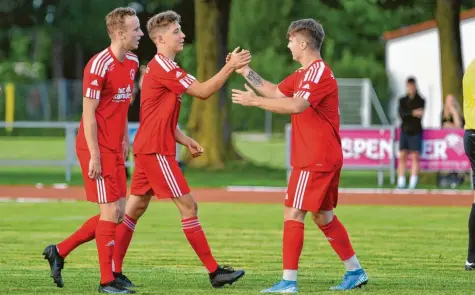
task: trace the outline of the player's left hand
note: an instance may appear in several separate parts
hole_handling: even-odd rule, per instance
[[[246,84],[244,85],[247,91],[244,91],[236,89],[232,89],[232,102],[236,104],[239,104],[245,106],[254,106],[256,101],[257,97],[253,89]]]
[[[200,156],[203,154],[204,150],[195,140],[191,139],[187,146],[188,149],[193,158],[195,158]]]

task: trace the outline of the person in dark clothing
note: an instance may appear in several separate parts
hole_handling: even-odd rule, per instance
[[[424,113],[425,101],[418,93],[415,79],[411,76],[407,81],[407,95],[399,99],[399,115],[402,121],[399,145],[399,158],[398,173],[397,188],[406,188],[406,177],[405,179],[407,157],[410,156],[412,161],[411,171],[411,175],[409,183],[409,188],[414,189],[417,184],[420,167],[420,155],[422,152],[422,140],[423,130],[421,120]]]

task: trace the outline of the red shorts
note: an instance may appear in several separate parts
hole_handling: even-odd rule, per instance
[[[190,189],[176,160],[175,156],[165,156],[157,154],[137,154],[135,157],[135,168],[133,174],[131,186],[131,194],[133,195],[142,196],[148,194],[153,194],[160,199],[180,197],[189,193]]]
[[[97,179],[92,179],[88,176],[90,156],[89,151],[76,149],[77,155],[81,168],[83,177],[84,185],[86,192],[87,200],[91,202],[102,203],[109,203],[114,202],[122,198],[126,197],[127,191],[127,184],[124,159],[122,153],[101,153],[101,165],[102,175]]]
[[[328,172],[310,171],[306,171],[294,168],[291,173],[288,185],[286,198],[285,199],[285,206],[312,212],[325,211],[329,211],[333,209],[337,206],[338,196],[338,190],[340,175],[340,170]]]

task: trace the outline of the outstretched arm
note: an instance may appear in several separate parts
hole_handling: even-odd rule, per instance
[[[271,98],[282,98],[287,96],[280,92],[277,85],[264,79],[256,72],[250,67],[246,66],[242,71],[242,75],[257,91],[257,92],[263,96]]]
[[[232,97],[233,103],[240,104],[244,106],[253,106],[276,113],[283,114],[290,114],[301,113],[311,105],[306,99],[302,97],[284,98],[275,98],[261,97],[257,96],[251,88],[246,84],[245,85],[246,91],[239,90],[235,89],[232,90]]]
[[[248,50],[244,50],[237,52],[239,48],[238,46],[233,52],[232,58],[223,67],[218,73],[208,80],[204,82],[194,81],[191,85],[185,92],[190,95],[204,100],[208,98],[215,93],[222,87],[234,70],[244,66],[248,64],[251,60],[251,55]]]
[[[247,65],[242,67],[235,70],[235,72],[243,76],[257,91],[260,95],[271,98],[278,98],[287,97],[278,89],[278,85],[268,81],[264,79],[255,71]],[[228,53],[226,60],[226,64],[231,59],[232,53]]]

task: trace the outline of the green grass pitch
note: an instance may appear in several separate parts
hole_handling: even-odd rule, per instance
[[[199,210],[201,223],[206,233],[213,252],[219,262],[246,269],[246,275],[233,286],[215,290],[210,285],[205,271],[182,233],[178,211],[171,202],[153,202],[148,211],[139,222],[125,262],[125,273],[139,286],[136,290],[138,294],[258,294],[261,289],[269,287],[281,278],[282,205],[274,205],[201,203]],[[466,253],[468,208],[456,208],[357,206],[342,206],[335,211],[348,230],[358,256],[369,277],[369,284],[363,289],[350,292],[351,294],[474,294],[475,272],[464,272],[463,265]],[[62,240],[79,227],[83,221],[97,212],[96,205],[83,202],[19,203],[5,202],[0,204],[1,219],[0,224],[0,282],[3,294],[96,294],[99,277],[95,243],[91,242],[78,248],[67,258],[63,274],[66,286],[62,289],[55,288],[49,275],[49,267],[41,254],[45,246]],[[305,232],[305,242],[300,264],[299,281],[300,294],[342,294],[327,291],[329,287],[339,282],[344,272],[343,266],[322,234],[307,216]]]

